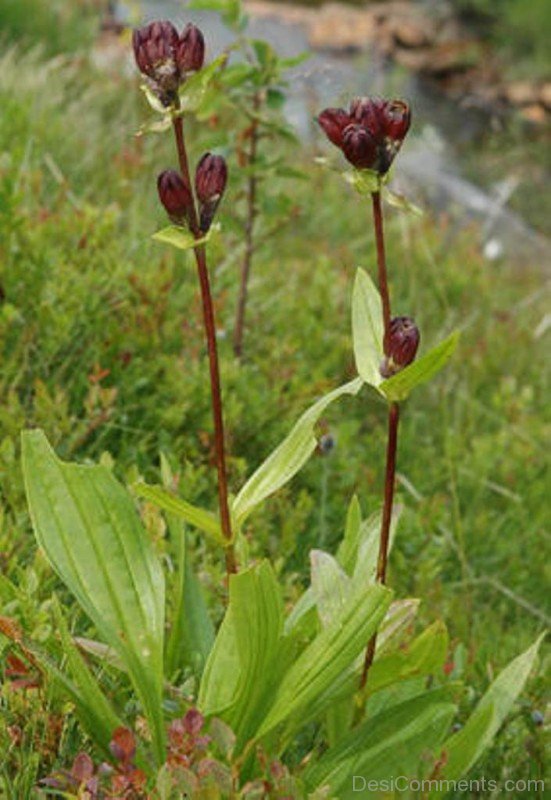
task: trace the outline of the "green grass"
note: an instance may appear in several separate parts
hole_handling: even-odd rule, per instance
[[[165,222],[156,202],[155,174],[175,162],[169,137],[133,138],[147,112],[135,80],[96,72],[81,59],[45,62],[41,56],[18,49],[3,54],[0,71],[0,263],[0,359],[0,476],[1,494],[0,557],[4,575],[20,587],[17,593],[0,577],[0,614],[17,618],[28,635],[42,642],[52,639],[50,597],[60,589],[31,538],[19,467],[19,431],[29,425],[43,427],[61,455],[84,461],[110,453],[121,476],[130,483],[138,474],[156,480],[161,449],[180,470],[184,496],[214,508],[216,495],[209,453],[212,445],[207,370],[193,261],[151,241],[150,235]],[[416,316],[425,349],[456,327],[463,333],[456,361],[431,385],[417,390],[405,408],[399,454],[399,498],[406,508],[391,562],[390,579],[399,595],[422,596],[421,623],[443,617],[450,629],[459,670],[481,693],[491,675],[530,644],[542,627],[548,601],[549,566],[542,554],[549,541],[545,444],[549,431],[544,335],[535,334],[547,310],[539,264],[488,263],[478,254],[476,230],[456,231],[443,220],[411,218],[386,210],[394,311]],[[350,332],[350,296],[356,265],[373,270],[375,257],[369,216],[336,175],[314,166],[311,153],[291,149],[285,155],[308,173],[308,179],[269,188],[290,193],[298,216],[260,250],[254,266],[244,364],[234,361],[230,335],[237,290],[239,218],[243,203],[243,181],[231,156],[231,183],[222,213],[223,232],[210,247],[218,319],[230,458],[230,485],[234,488],[286,433],[297,416],[320,394],[354,374]],[[301,475],[251,519],[247,532],[253,557],[268,553],[287,580],[289,595],[307,575],[309,550],[321,542],[333,548],[341,536],[346,505],[356,491],[365,514],[380,505],[386,411],[367,391],[329,411],[320,428],[335,434],[338,445],[329,456],[313,458]],[[61,723],[61,734],[50,729],[64,708],[60,698],[17,694],[4,685],[0,695],[0,712],[12,728],[0,733],[0,776],[7,769],[19,798],[56,763],[66,765],[83,744],[70,712]],[[530,685],[523,704],[484,763],[485,775],[533,776],[534,763],[524,746],[541,747],[541,737],[529,713],[542,707],[544,687],[541,678]],[[202,579],[211,588],[220,580],[221,560],[198,539],[195,556]],[[195,158],[208,147],[226,142],[224,126],[193,133]],[[69,604],[71,623],[86,631],[86,623]],[[22,729],[23,743],[15,749],[12,737],[15,725]],[[159,537],[159,517],[151,513],[150,528]]]

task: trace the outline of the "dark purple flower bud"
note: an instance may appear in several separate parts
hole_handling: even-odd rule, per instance
[[[384,346],[385,358],[381,367],[381,373],[386,379],[414,361],[420,340],[420,331],[412,318],[405,316],[403,317],[396,317],[391,320],[388,334],[384,340]]]
[[[406,135],[409,129],[411,121],[411,112],[408,104],[400,100],[395,100],[387,103],[382,114],[384,134],[396,142],[402,142]]]
[[[328,108],[321,112],[317,119],[318,123],[330,141],[338,147],[342,147],[343,135],[344,130],[352,121],[349,114],[343,109],[337,108]]]
[[[190,23],[186,26],[179,39],[176,52],[176,62],[182,78],[188,73],[197,71],[201,69],[203,65],[205,53],[205,44],[203,35],[199,28]]]
[[[355,167],[359,169],[364,169],[373,168],[377,157],[377,149],[375,140],[369,132],[363,127],[357,124],[353,124],[348,126],[344,131],[342,145],[343,152],[348,161]]]
[[[353,100],[350,107],[350,115],[353,120],[369,131],[374,138],[380,137],[383,131],[382,118],[382,112],[385,105],[385,101],[379,98],[360,97]]]
[[[152,79],[157,81],[159,71],[176,70],[175,53],[179,40],[178,31],[169,21],[155,21],[133,32],[133,46],[136,63],[141,72]]]
[[[215,213],[224,192],[227,181],[227,166],[223,157],[214,155],[210,153],[206,153],[199,162],[196,170],[195,181],[195,186],[200,212],[200,228],[202,232],[207,232],[211,225]]]
[[[171,221],[178,225],[184,225],[189,219],[189,213],[193,206],[193,200],[190,189],[185,184],[180,174],[174,170],[166,170],[158,176],[157,184],[159,197]]]

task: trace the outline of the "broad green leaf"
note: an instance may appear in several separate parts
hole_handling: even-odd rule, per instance
[[[163,510],[187,522],[211,536],[217,544],[226,545],[218,519],[212,513],[191,504],[159,486],[153,486],[142,483],[134,484],[133,489],[137,495],[149,501]]]
[[[426,693],[365,721],[362,725],[350,731],[343,731],[339,743],[328,751],[305,773],[306,786],[312,789],[328,785],[333,796],[346,800],[357,797],[359,792],[366,796],[367,780],[379,781],[388,780],[399,775],[417,777],[424,753],[437,749],[448,729],[457,707],[447,700],[447,691],[440,689]],[[366,779],[366,785],[360,784],[358,778],[354,783],[353,776]]]
[[[236,732],[238,749],[255,735],[282,669],[281,644],[283,625],[283,606],[277,581],[270,565],[267,561],[230,577],[230,596],[228,609],[205,668],[199,694],[198,707],[207,715],[220,716]]]
[[[383,341],[384,329],[381,298],[373,282],[367,272],[362,269],[357,269],[353,292],[352,309],[352,322],[353,344],[357,370],[364,382],[375,387],[379,386],[383,380],[380,372],[380,368],[383,357]]]
[[[233,504],[233,513],[237,523],[241,524],[256,506],[288,482],[302,467],[314,451],[317,445],[314,430],[315,424],[328,406],[343,395],[355,395],[361,389],[362,381],[357,378],[325,395],[303,414],[289,434],[248,480],[236,497]]]
[[[158,761],[164,760],[164,722],[162,708],[164,620],[164,575],[129,495],[106,467],[68,464],[58,459],[41,431],[25,431],[22,438],[23,468],[27,496],[35,535],[55,571],[74,595],[103,638],[119,655],[126,666],[148,720]]]
[[[431,378],[447,364],[456,349],[460,333],[456,331],[435,347],[395,375],[381,382],[378,389],[390,401],[398,402],[406,399],[413,388]]]
[[[273,704],[258,733],[259,737],[268,733],[291,716],[302,714],[315,699],[330,687],[337,678],[357,657],[383,618],[390,604],[392,593],[382,585],[363,586],[349,598],[336,621],[321,631],[311,644],[306,647],[286,673],[275,696]]]
[[[540,645],[545,634],[542,634],[532,646],[508,665],[493,682],[478,704],[475,710],[463,728],[444,742],[443,751],[446,755],[446,760],[440,771],[440,777],[444,780],[457,780],[468,773],[472,767],[491,743],[513,706],[523,688],[534,665]],[[441,796],[444,792],[433,791],[430,798]]]
[[[180,104],[182,112],[197,112],[200,108],[207,94],[209,88],[218,71],[225,63],[227,59],[227,55],[223,54],[199,71],[188,77],[187,77],[180,90]]]
[[[410,605],[394,608],[392,604],[379,628],[375,660],[370,670],[367,691],[370,695],[381,690],[387,685],[401,684],[415,676],[432,674],[438,670],[445,656],[442,646],[446,631],[433,625],[405,649],[403,660],[395,660],[379,655],[385,652],[415,613],[417,601],[413,600],[413,609]],[[301,715],[301,723],[305,724],[319,718],[320,714],[345,700],[349,701],[358,690],[361,673],[363,668],[364,655],[363,650],[358,657],[337,675],[327,689],[317,695]],[[385,661],[392,673],[376,666]],[[390,655],[400,654],[403,650],[398,650]]]
[[[200,239],[196,239],[190,231],[182,227],[174,225],[170,225],[153,234],[152,238],[157,241],[169,244],[180,250],[186,250],[193,249],[208,242],[210,238],[210,232]]]

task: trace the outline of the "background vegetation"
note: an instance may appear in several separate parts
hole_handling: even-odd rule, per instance
[[[164,221],[153,186],[159,168],[175,163],[169,138],[133,136],[144,117],[144,101],[124,63],[105,73],[93,65],[88,48],[96,22],[91,5],[59,2],[47,10],[39,0],[2,3],[0,25],[5,38],[0,61],[0,394],[0,613],[18,618],[28,634],[43,642],[53,635],[49,601],[56,582],[31,538],[19,467],[19,432],[26,426],[42,426],[61,456],[79,460],[112,458],[122,479],[158,480],[160,451],[167,455],[187,496],[212,507],[215,501],[211,455],[211,428],[201,319],[192,258],[173,254],[149,238]],[[417,393],[405,411],[399,459],[399,494],[405,510],[391,564],[390,580],[400,596],[424,597],[419,626],[443,617],[453,639],[449,665],[482,691],[492,674],[533,641],[545,622],[549,580],[546,451],[550,425],[545,352],[547,302],[542,285],[542,263],[486,262],[479,253],[475,228],[458,232],[445,216],[418,219],[387,213],[395,309],[416,314],[425,347],[456,326],[463,330],[459,356],[437,383]],[[290,143],[273,145],[306,178],[277,178],[262,195],[262,226],[280,229],[256,254],[244,362],[234,360],[230,338],[236,295],[244,186],[224,124],[214,124],[200,132],[202,150],[218,145],[230,155],[231,181],[222,213],[223,233],[212,246],[232,485],[271,450],[314,397],[352,376],[349,303],[355,266],[373,267],[374,249],[370,226],[352,211],[355,201],[336,177],[314,165],[313,154]],[[363,393],[360,400],[346,400],[325,418],[319,432],[333,435],[336,447],[312,461],[290,487],[278,494],[254,520],[253,555],[270,554],[293,596],[307,574],[309,549],[321,543],[329,547],[341,537],[344,509],[356,491],[365,514],[380,504],[384,414],[375,398]],[[66,764],[82,744],[71,714],[65,717],[56,698],[15,694],[6,681],[0,688],[0,771],[18,772],[22,796],[55,764]],[[545,661],[479,772],[487,777],[535,777],[542,770]],[[195,558],[200,577],[209,588],[219,580],[221,565],[197,541]],[[505,4],[501,38],[516,18],[518,2]],[[538,61],[540,26],[528,27],[526,31]],[[151,511],[150,526],[158,538],[164,535],[159,515]]]

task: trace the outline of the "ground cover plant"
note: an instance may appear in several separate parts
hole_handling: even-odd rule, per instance
[[[535,661],[534,641],[543,624],[544,581],[537,579],[539,541],[525,528],[540,529],[543,457],[523,424],[540,401],[541,370],[527,359],[513,376],[533,390],[520,395],[502,376],[508,350],[502,326],[528,348],[539,306],[535,276],[502,269],[507,282],[481,311],[472,289],[493,286],[467,239],[455,241],[455,254],[443,253],[438,225],[398,217],[387,240],[389,264],[407,258],[410,271],[392,270],[391,283],[403,309],[422,314],[423,343],[459,324],[469,353],[425,393],[426,408],[416,411],[417,395],[406,405],[399,465],[411,465],[398,484],[405,504],[394,550],[397,596],[426,595],[425,610],[409,599],[396,601],[379,635],[379,654],[367,674],[368,697],[358,693],[365,647],[389,599],[387,591],[372,584],[378,549],[384,407],[359,388],[349,335],[349,300],[356,259],[371,269],[377,249],[354,200],[338,177],[317,168],[310,179],[327,204],[313,221],[310,180],[301,194],[303,241],[278,242],[251,325],[267,332],[254,336],[240,365],[219,337],[229,433],[229,481],[240,534],[235,541],[240,572],[230,580],[228,603],[212,482],[214,456],[200,305],[195,301],[195,276],[182,265],[197,245],[180,225],[168,234],[177,245],[173,253],[145,240],[153,225],[155,174],[175,159],[166,134],[130,142],[145,107],[128,99],[128,86],[106,86],[106,76],[91,75],[84,99],[75,92],[82,73],[58,64],[39,71],[35,56],[10,55],[4,61],[3,82],[9,94],[10,68],[23,92],[1,144],[7,150],[17,124],[24,133],[5,166],[4,330],[3,548],[5,573],[1,586],[5,663],[3,792],[15,797],[50,791],[131,794],[180,792],[209,796],[301,796],[333,781],[333,796],[345,797],[353,758],[366,759],[358,772],[383,778],[407,746],[409,775],[444,775],[447,766],[466,769],[478,754],[476,746],[460,763],[467,744],[487,745]],[[239,186],[225,134],[209,131],[199,113],[199,126],[184,120],[195,154],[223,146],[230,166],[226,201],[217,212],[223,227],[206,243],[215,272],[219,315],[231,321],[234,304],[223,301],[237,283],[225,260],[226,238],[237,237],[227,199]],[[379,317],[377,293],[365,272],[357,274],[354,295],[354,349],[361,378],[378,381],[383,335],[366,340],[370,316]],[[25,449],[27,483],[36,532],[48,557],[86,613],[82,616],[31,542],[17,465],[19,429],[27,423],[43,426],[63,457],[102,459],[103,467],[74,467],[57,460],[39,433],[28,434]],[[530,775],[540,742],[536,721],[521,710],[507,755],[497,758],[496,774],[531,740]],[[70,98],[84,119],[81,132],[36,122],[37,117],[56,123],[57,105],[43,90],[46,81]],[[307,472],[248,518],[255,502],[290,476],[318,446]],[[306,278],[310,295],[295,302],[297,337],[287,341],[289,284],[299,287]],[[200,71],[182,85],[182,95],[213,80],[201,102],[215,102],[217,73]],[[107,118],[117,128],[108,145],[98,138],[82,164],[81,141],[94,141],[86,116],[99,130]],[[322,220],[333,258],[313,257],[307,236]],[[313,406],[277,456],[254,470],[319,394],[326,398]],[[169,508],[165,519],[150,501],[137,518],[134,502],[112,475],[115,469],[132,492]],[[477,702],[491,682],[485,664],[499,670],[522,649],[527,653]],[[523,476],[524,508],[507,496],[518,486],[507,470],[523,472],[528,457],[530,474]],[[519,527],[524,531],[525,578],[519,581],[511,558],[518,553]],[[498,655],[485,625],[511,625]],[[515,320],[499,318],[520,294],[528,298]],[[469,632],[480,607],[479,597],[501,598]],[[477,709],[459,737],[450,730],[457,700],[462,723]],[[66,532],[52,512],[60,501],[71,524]],[[374,175],[361,171],[359,190],[372,194]],[[480,530],[499,520],[498,535],[481,541]],[[471,473],[461,473],[458,452],[469,452]],[[115,166],[97,174],[111,147]],[[491,395],[490,409],[469,390],[474,389]],[[343,406],[328,405],[340,382]],[[477,687],[467,692],[457,684],[467,676]],[[306,578],[307,552],[314,547],[311,576]],[[494,454],[513,448],[503,465]],[[441,617],[452,625],[450,646]],[[51,326],[53,301],[60,326]],[[102,575],[117,579],[105,590]],[[518,591],[506,597],[511,578]]]

